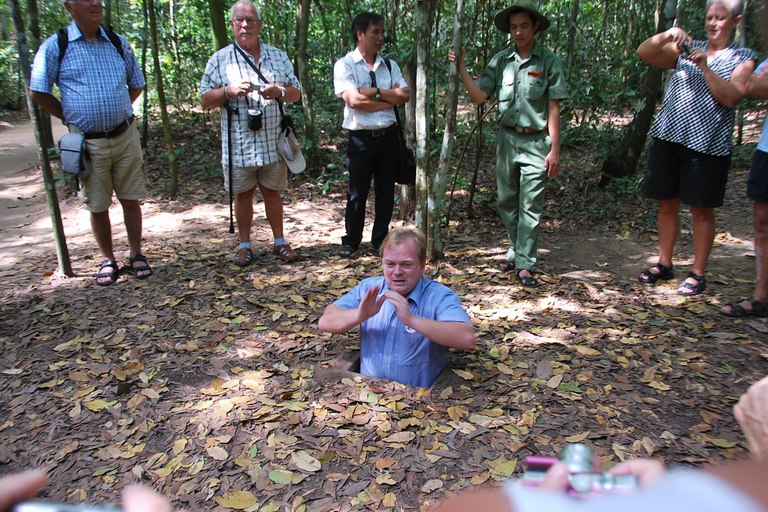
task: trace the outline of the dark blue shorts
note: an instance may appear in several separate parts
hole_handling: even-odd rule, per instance
[[[695,151],[680,144],[654,138],[649,148],[648,163],[644,179],[643,192],[649,199],[662,200],[679,199],[684,203],[692,207],[703,208],[715,208],[723,205],[728,173],[730,166],[731,156],[714,156]]]
[[[747,197],[753,201],[763,203],[768,203],[768,153],[764,152],[760,150],[756,150],[749,173],[747,184]]]

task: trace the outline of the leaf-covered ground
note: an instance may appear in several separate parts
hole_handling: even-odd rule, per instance
[[[352,372],[358,335],[331,336],[318,331],[316,323],[324,307],[363,278],[381,273],[378,260],[371,252],[349,262],[335,256],[343,227],[343,184],[326,177],[297,182],[285,196],[287,237],[304,259],[284,265],[268,251],[270,237],[260,204],[256,209],[254,239],[260,253],[255,264],[243,270],[233,265],[235,238],[228,233],[228,211],[219,177],[201,172],[185,173],[180,199],[170,202],[158,173],[162,160],[150,161],[154,198],[145,202],[145,252],[156,274],[142,282],[125,273],[114,287],[96,287],[91,276],[99,262],[84,213],[72,198],[62,200],[70,251],[78,278],[67,279],[52,273],[57,263],[50,240],[24,236],[47,221],[45,215],[5,223],[0,238],[0,347],[0,473],[46,467],[52,478],[45,499],[64,501],[115,502],[122,486],[141,480],[172,498],[179,506],[207,510],[276,510],[423,509],[455,490],[498,483],[520,474],[526,454],[556,454],[568,441],[591,444],[607,466],[628,457],[656,456],[675,466],[745,456],[746,446],[731,413],[732,405],[751,382],[768,373],[767,321],[737,321],[718,315],[718,308],[732,298],[750,294],[755,260],[744,257],[751,243],[750,205],[743,196],[746,168],[734,169],[709,272],[710,291],[688,300],[675,295],[676,282],[647,289],[636,282],[637,273],[653,259],[656,243],[645,219],[648,207],[628,193],[623,200],[602,203],[600,220],[575,220],[578,208],[609,196],[568,183],[563,190],[550,189],[549,217],[541,235],[542,288],[524,289],[495,266],[505,251],[501,224],[487,199],[494,191],[491,176],[484,170],[476,220],[453,213],[444,262],[428,266],[428,275],[458,292],[477,329],[477,349],[452,355],[451,364],[430,390],[361,377]],[[681,277],[691,262],[690,221],[686,219],[675,262]],[[574,150],[564,171],[578,177],[592,157]],[[117,252],[127,259],[124,231],[117,206],[112,210]],[[43,199],[40,192],[18,197],[20,208],[30,208]],[[37,179],[31,170],[23,174],[26,185]]]

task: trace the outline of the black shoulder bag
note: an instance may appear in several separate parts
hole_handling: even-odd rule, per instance
[[[402,185],[415,185],[416,171],[416,165],[413,151],[407,147],[397,106],[393,107],[398,127],[399,137],[399,149],[400,149],[395,176],[395,182]],[[384,59],[385,64],[391,75],[392,69],[389,59]]]

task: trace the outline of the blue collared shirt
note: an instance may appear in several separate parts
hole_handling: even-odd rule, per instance
[[[448,347],[433,342],[401,322],[393,305],[385,301],[378,313],[361,324],[361,374],[373,377],[383,378],[419,387],[429,387],[448,363]],[[471,323],[456,294],[449,288],[422,276],[419,282],[407,298],[412,312],[417,316],[442,322],[456,322]],[[334,305],[347,310],[357,308],[369,289],[379,287],[379,296],[388,290],[383,276],[365,279],[348,293],[335,301]]]
[[[130,45],[124,37],[118,36],[122,44],[124,60],[110,41],[102,27],[93,43],[83,36],[77,24],[73,20],[67,30],[69,41],[65,55],[60,64],[57,33],[46,39],[39,49],[35,57],[30,80],[30,90],[51,95],[54,82],[60,88],[62,108],[66,121],[84,132],[109,131],[134,115],[128,89],[145,88],[146,82]]]

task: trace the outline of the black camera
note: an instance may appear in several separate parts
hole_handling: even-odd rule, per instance
[[[263,118],[263,112],[258,109],[248,109],[247,113],[248,119],[248,125],[249,129],[253,131],[257,131],[262,128]]]
[[[691,50],[689,45],[688,42],[683,42],[680,46],[679,56],[682,58],[687,58],[689,55]]]

